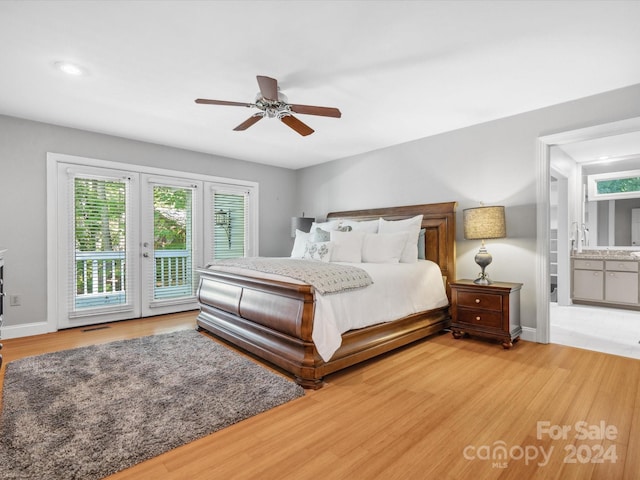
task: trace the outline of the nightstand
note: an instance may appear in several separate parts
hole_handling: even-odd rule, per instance
[[[451,283],[451,301],[452,321],[451,328],[454,338],[461,338],[464,334],[475,335],[501,340],[503,348],[508,349],[518,340],[522,331],[520,323],[520,290],[523,284],[517,283],[495,282],[490,285],[477,285],[473,281],[464,279]]]

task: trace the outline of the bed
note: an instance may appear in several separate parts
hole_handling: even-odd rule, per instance
[[[303,387],[317,389],[322,387],[324,376],[434,334],[450,326],[451,319],[448,303],[450,297],[449,280],[455,278],[455,214],[456,202],[338,212],[327,214],[327,220],[364,222],[383,218],[388,221],[403,220],[422,215],[421,227],[424,235],[424,259],[435,263],[439,267],[446,297],[443,305],[373,325],[352,329],[341,334],[339,346],[328,360],[322,357],[313,339],[315,310],[322,300],[314,287],[303,282],[274,275],[261,276],[243,270],[218,268],[214,265],[198,270],[200,278],[197,293],[200,310],[197,319],[198,329],[207,331],[218,337],[287,372]]]

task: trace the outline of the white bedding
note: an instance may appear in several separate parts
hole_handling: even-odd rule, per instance
[[[316,294],[315,316],[312,337],[320,356],[328,362],[341,344],[341,334],[350,330],[390,321],[415,313],[445,306],[448,302],[440,269],[436,263],[426,260],[420,260],[414,263],[355,263],[351,265],[364,269],[371,275],[374,283],[367,287],[346,292],[326,295]],[[290,283],[304,283],[291,278],[232,267],[223,267],[215,266],[217,270],[240,272],[249,276],[257,276],[286,281]]]
[[[436,263],[426,260],[421,260],[415,263],[368,263],[352,264],[367,271],[373,279],[374,284],[365,288],[334,295],[317,295],[314,325],[312,336],[319,354],[327,362],[341,345],[341,334],[350,330],[398,319],[411,314],[436,308],[446,306],[448,302],[440,269]]]

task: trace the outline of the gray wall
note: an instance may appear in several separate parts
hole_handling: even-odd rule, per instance
[[[322,219],[330,211],[458,200],[457,240],[458,278],[475,277],[479,269],[473,260],[479,242],[463,240],[461,225],[461,210],[481,203],[506,205],[508,238],[490,241],[487,245],[494,258],[487,271],[493,279],[525,283],[522,292],[522,315],[524,327],[536,328],[535,258],[536,254],[536,139],[540,136],[640,116],[640,84],[627,88],[535,111],[296,171],[272,167],[57,126],[0,116],[0,245],[9,249],[6,259],[7,293],[21,295],[23,306],[6,308],[6,325],[19,325],[46,320],[46,152],[52,152],[255,181],[260,183],[260,254],[268,256],[288,255],[292,244],[289,235],[289,218],[302,212]]]
[[[464,241],[461,221],[462,209],[477,206],[482,202],[488,205],[497,204],[506,206],[508,239],[487,241],[487,248],[493,255],[493,263],[486,269],[492,279],[525,283],[521,293],[523,326],[536,329],[536,168],[537,164],[536,139],[541,136],[640,116],[640,84],[630,87],[442,134],[305,169],[298,170],[297,201],[309,216],[321,217],[331,211],[452,201],[458,201],[457,241],[457,278],[475,278],[479,270],[473,259],[479,247],[478,241]]]
[[[291,247],[290,219],[295,213],[296,172],[292,170],[267,166],[163,146],[4,116],[0,116],[0,246],[8,249],[5,259],[5,281],[7,294],[19,294],[22,298],[22,306],[12,307],[6,302],[5,325],[21,325],[46,320],[46,153],[52,152],[134,164],[258,182],[260,191],[260,254],[267,256],[289,255]]]

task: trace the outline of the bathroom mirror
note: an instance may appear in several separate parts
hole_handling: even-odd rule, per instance
[[[640,167],[640,157],[623,162],[618,162],[611,164],[604,163],[591,166],[587,165],[583,166],[583,184],[587,187],[585,196],[584,209],[585,227],[582,234],[585,239],[583,243],[584,248],[599,247],[640,247],[640,168],[626,170],[625,167]]]

